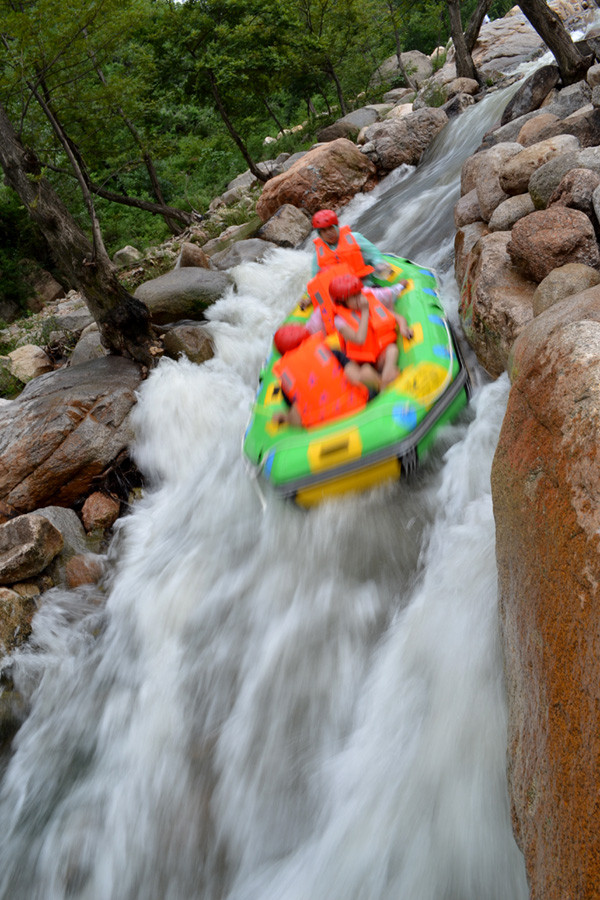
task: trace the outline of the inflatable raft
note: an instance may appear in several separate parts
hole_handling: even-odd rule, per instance
[[[407,285],[396,302],[396,311],[404,315],[413,331],[413,339],[399,338],[400,376],[358,412],[307,429],[275,424],[272,420],[273,414],[287,408],[272,368],[280,357],[274,344],[260,374],[258,392],[244,440],[243,452],[255,475],[265,481],[278,496],[293,499],[302,506],[311,506],[329,497],[352,491],[364,490],[413,471],[432,443],[440,427],[454,420],[468,402],[471,391],[469,374],[438,297],[436,277],[433,272],[402,258],[388,255],[384,258],[390,266],[389,278],[377,282],[379,286],[387,286],[406,279]],[[304,311],[299,304],[285,320],[285,324],[305,324],[313,310],[312,304]]]

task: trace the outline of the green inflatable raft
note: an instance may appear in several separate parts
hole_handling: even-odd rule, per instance
[[[471,392],[469,374],[438,297],[436,277],[432,271],[396,256],[385,255],[390,271],[389,279],[376,281],[381,287],[403,280],[409,282],[396,302],[396,311],[404,315],[413,331],[413,339],[399,338],[400,376],[357,413],[306,429],[272,423],[273,413],[287,409],[273,367],[280,356],[274,344],[260,374],[258,392],[244,440],[243,452],[255,475],[267,483],[278,496],[293,499],[302,506],[310,506],[345,492],[364,490],[414,471],[442,425],[454,420],[468,402]],[[282,323],[305,324],[313,310],[312,305],[303,311],[299,304]]]

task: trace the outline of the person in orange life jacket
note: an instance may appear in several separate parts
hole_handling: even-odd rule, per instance
[[[307,332],[303,342],[300,335],[297,344],[303,348],[300,354],[294,352],[298,347],[288,349],[276,366],[281,382],[281,393],[290,410],[275,413],[272,418],[273,423],[307,427],[359,409],[375,396],[381,385],[381,375],[369,364],[359,364],[350,360],[339,351],[330,348],[320,336],[316,337]]]
[[[380,250],[359,232],[352,232],[348,226],[340,227],[336,213],[331,210],[321,210],[314,214],[312,221],[313,226],[318,232],[318,237],[314,240],[315,250],[312,265],[312,278],[316,275],[319,269],[339,263],[346,263],[354,274],[363,279],[365,284],[369,284],[371,275],[376,271],[381,273],[389,269]]]
[[[372,363],[381,375],[381,388],[388,386],[399,374],[398,359],[397,333],[408,339],[412,339],[413,334],[404,317],[385,308],[369,289],[364,289],[359,277],[351,275],[339,275],[332,280],[329,287],[330,296],[336,306],[335,327],[346,344],[345,351],[347,357],[356,361]]]
[[[407,285],[407,281],[403,280],[389,287],[375,287],[369,288],[370,293],[381,303],[392,312],[394,312],[395,301]],[[321,310],[318,306],[313,311],[306,323],[306,327],[309,332],[313,334],[319,331],[326,333],[326,328],[322,316]],[[338,315],[335,327],[339,332],[339,326],[344,325],[344,320]]]

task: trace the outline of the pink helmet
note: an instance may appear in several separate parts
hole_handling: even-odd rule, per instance
[[[338,224],[338,218],[334,210],[324,209],[315,213],[312,219],[313,228],[318,229],[328,228],[328,227]]]
[[[350,297],[361,292],[363,287],[362,281],[356,275],[350,274],[343,274],[333,278],[329,286],[329,292],[332,300],[346,300]]]

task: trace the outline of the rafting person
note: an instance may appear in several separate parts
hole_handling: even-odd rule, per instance
[[[315,251],[312,264],[312,276],[314,277],[320,269],[342,263],[347,265],[352,272],[368,284],[371,276],[374,272],[383,273],[390,270],[380,250],[359,232],[353,231],[346,225],[340,227],[337,215],[333,210],[323,209],[315,213],[311,223],[318,233],[318,237],[314,239]]]
[[[334,326],[344,343],[342,349],[347,359],[362,364],[371,364],[381,375],[381,387],[385,388],[399,375],[398,362],[399,351],[397,343],[398,332],[409,341],[413,336],[413,332],[404,317],[389,309],[378,299],[374,291],[364,286],[358,276],[346,274],[335,276],[329,286],[329,296],[333,302]]]
[[[381,377],[374,367],[367,363],[363,364],[350,360],[341,351],[333,349],[327,344],[322,334],[310,335],[307,331],[296,347],[287,351],[272,369],[280,382],[282,395],[290,410],[275,413],[272,418],[273,423],[309,427],[345,415],[360,411],[377,393],[381,385]]]

